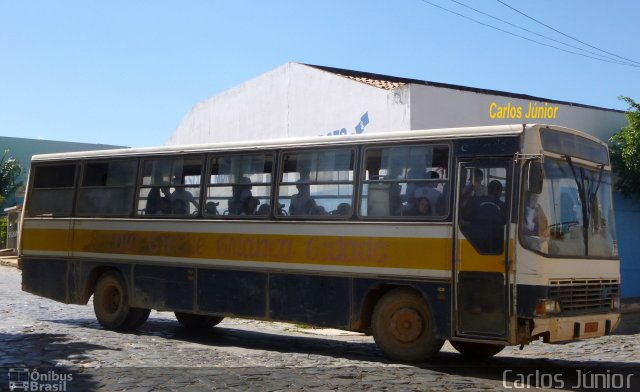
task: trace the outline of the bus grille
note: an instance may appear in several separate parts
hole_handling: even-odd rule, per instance
[[[587,280],[567,279],[550,281],[549,294],[550,299],[557,299],[560,303],[561,309],[564,314],[578,314],[598,312],[610,312],[612,309],[612,299],[619,297],[619,280],[615,279],[591,279]]]

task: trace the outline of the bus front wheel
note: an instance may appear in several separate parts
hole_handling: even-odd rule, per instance
[[[461,354],[466,357],[470,359],[483,359],[491,357],[497,354],[503,350],[505,346],[501,345],[482,343],[469,342],[459,341],[450,341],[451,345]]]
[[[148,318],[150,311],[149,309],[135,308],[129,306],[129,298],[126,284],[121,274],[116,271],[109,271],[100,276],[95,288],[93,302],[94,310],[97,320],[104,328],[112,330],[125,330],[137,328],[143,324]]]
[[[386,356],[394,360],[413,363],[422,362],[429,359],[438,353],[443,344],[444,340],[437,337],[433,320],[429,307],[421,295],[411,289],[397,288],[386,293],[375,306],[372,318],[372,327],[374,339],[376,343]]]
[[[175,312],[176,318],[181,325],[187,328],[194,329],[205,329],[210,328],[220,323],[224,318],[217,316],[201,315],[186,313],[179,312]]]

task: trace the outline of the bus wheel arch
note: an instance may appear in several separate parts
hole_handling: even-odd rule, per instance
[[[93,304],[97,320],[104,328],[112,330],[127,330],[136,328],[142,325],[147,319],[151,309],[134,308],[129,306],[129,288],[122,274],[117,269],[110,269],[98,276],[95,286]]]
[[[413,363],[426,361],[437,354],[444,343],[444,339],[438,338],[435,322],[432,311],[427,301],[419,291],[408,287],[397,287],[385,293],[376,304],[372,316],[371,323],[375,342],[386,356],[394,360]]]
[[[370,335],[371,333],[371,325],[373,312],[376,304],[385,293],[398,286],[377,284],[369,288],[360,306],[360,310],[357,319],[352,321],[352,329],[358,331],[364,332]]]
[[[81,294],[81,301],[85,304],[89,301],[90,297],[95,293],[96,286],[98,281],[102,275],[110,271],[114,271],[119,272],[117,268],[109,266],[100,266],[92,269],[91,270],[87,278]]]

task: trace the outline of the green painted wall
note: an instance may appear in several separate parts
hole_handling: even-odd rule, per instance
[[[17,159],[24,170],[21,176],[21,181],[26,182],[32,156],[40,154],[82,151],[122,148],[124,146],[119,146],[100,144],[93,144],[34,139],[21,138],[0,136],[0,156],[7,148],[9,151],[9,155]],[[4,208],[13,206],[22,202],[22,198],[14,195],[9,195],[3,206],[0,206],[0,214],[4,214]]]

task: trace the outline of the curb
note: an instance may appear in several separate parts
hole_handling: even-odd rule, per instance
[[[18,258],[15,256],[6,256],[4,257],[0,257],[0,265],[13,267],[18,268]]]

